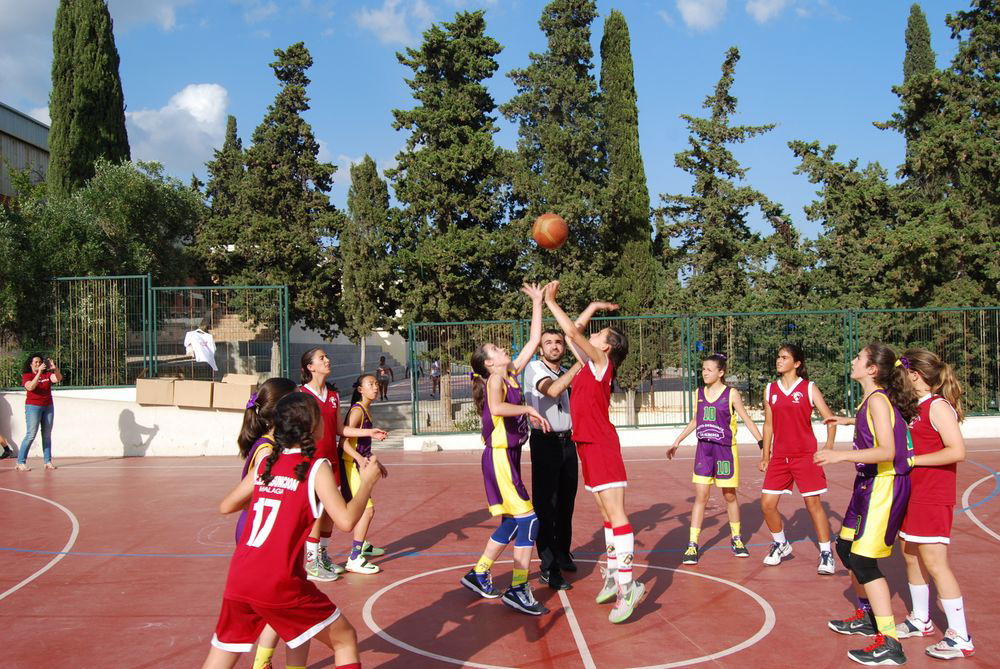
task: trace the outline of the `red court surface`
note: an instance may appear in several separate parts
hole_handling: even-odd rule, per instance
[[[385,571],[373,576],[353,575],[321,585],[357,628],[364,667],[662,667],[699,666],[753,668],[858,666],[846,659],[846,651],[867,645],[865,638],[840,636],[825,628],[827,619],[845,617],[854,611],[846,572],[840,565],[835,576],[817,576],[812,524],[798,495],[781,500],[788,537],[796,542],[794,556],[775,568],[760,563],[770,536],[762,525],[757,492],[761,483],[755,448],[743,448],[741,495],[743,531],[752,551],[751,559],[735,559],[730,552],[722,498],[713,493],[702,537],[705,553],[697,567],[680,567],[692,499],[690,458],[666,462],[662,449],[644,448],[624,451],[630,479],[626,503],[636,535],[636,576],[647,585],[648,595],[629,622],[614,626],[607,621],[608,607],[593,603],[600,582],[594,565],[604,546],[595,504],[581,487],[575,519],[574,551],[581,571],[569,575],[576,587],[562,595],[536,583],[536,594],[552,611],[539,619],[520,614],[498,602],[477,599],[457,583],[497,524],[487,514],[477,452],[380,453],[391,474],[376,487],[376,515],[370,540],[389,552],[376,560]],[[198,667],[205,657],[217,617],[233,539],[234,517],[219,516],[216,505],[238,479],[240,463],[234,458],[63,459],[57,472],[16,473],[10,460],[0,466],[0,626],[5,667]],[[971,441],[968,461],[959,467],[958,507],[973,507],[956,515],[950,555],[964,595],[977,655],[951,663],[956,667],[1000,666],[1000,580],[993,571],[1000,547],[1000,441]],[[845,463],[828,468],[830,491],[824,497],[836,533],[847,500],[854,469]],[[897,621],[905,615],[909,598],[899,552],[882,565],[890,582]],[[936,638],[903,640],[911,668],[945,666],[922,652]],[[309,667],[333,667],[328,649],[313,642]],[[493,572],[499,587],[510,583],[510,563],[498,563]],[[943,630],[944,616],[932,602],[933,622]],[[351,541],[342,534],[331,544],[345,551]],[[279,648],[274,666],[283,667],[283,650]],[[249,654],[238,666],[251,666]]]

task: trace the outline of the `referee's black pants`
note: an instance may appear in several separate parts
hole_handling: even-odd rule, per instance
[[[547,433],[533,429],[529,440],[532,468],[532,498],[539,525],[536,543],[542,571],[559,576],[558,560],[568,561],[572,536],[572,521],[578,485],[578,456],[569,431]]]

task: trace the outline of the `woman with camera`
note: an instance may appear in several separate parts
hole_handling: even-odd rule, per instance
[[[34,441],[40,425],[42,434],[44,469],[51,470],[57,469],[51,461],[51,435],[54,417],[54,410],[51,388],[52,384],[61,382],[63,377],[59,369],[50,358],[45,358],[40,354],[32,354],[25,363],[22,376],[22,383],[27,392],[25,407],[26,434],[20,446],[16,468],[19,471],[29,471],[26,461],[30,448]]]

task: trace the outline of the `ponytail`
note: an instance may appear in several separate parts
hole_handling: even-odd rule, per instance
[[[864,348],[869,353],[869,364],[877,366],[878,370],[874,379],[876,384],[884,389],[890,401],[900,412],[907,423],[919,414],[916,391],[909,378],[909,360],[898,359],[893,349],[879,342],[873,342]]]
[[[472,376],[472,394],[476,410],[478,416],[482,417],[483,412],[483,408],[486,403],[486,380],[489,376],[489,372],[486,367],[485,362],[487,355],[484,345],[476,349],[471,356],[470,361],[470,365],[473,371]]]
[[[273,427],[274,419],[274,411],[279,400],[296,390],[296,384],[288,378],[274,377],[266,381],[261,385],[256,393],[252,395],[245,412],[241,429],[237,440],[241,457],[245,459],[250,456],[253,445]]]
[[[705,358],[705,362],[710,361],[714,362],[719,370],[723,373],[727,371],[727,355],[720,353],[715,353]]]
[[[301,449],[302,461],[295,467],[294,474],[299,481],[304,481],[311,465],[315,450],[314,432],[321,419],[320,411],[317,403],[311,398],[301,393],[291,393],[280,400],[276,406],[274,429],[275,446],[271,454],[267,459],[261,478],[265,485],[270,483],[273,477],[271,472],[281,453],[291,448],[297,447]]]
[[[924,379],[932,391],[941,395],[952,405],[958,416],[959,423],[964,420],[965,414],[961,399],[964,393],[951,365],[943,361],[935,354],[925,349],[919,348],[913,348],[906,351],[903,357],[907,359],[910,370],[915,371]]]

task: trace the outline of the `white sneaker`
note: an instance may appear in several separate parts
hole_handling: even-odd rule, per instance
[[[783,558],[792,554],[792,547],[790,543],[786,541],[782,543],[775,542],[771,544],[768,554],[763,558],[763,564],[770,566],[775,566],[779,564]]]
[[[819,563],[817,569],[817,573],[823,575],[832,575],[835,571],[835,562],[831,551],[821,551],[820,554]]]
[[[605,570],[602,566],[603,578],[602,588],[595,599],[596,603],[601,604],[615,600],[618,593],[617,572]]]
[[[335,571],[326,569],[318,558],[306,561],[305,569],[307,574],[307,579],[311,581],[328,582],[337,580],[339,577]]]
[[[949,628],[946,632],[944,638],[938,643],[926,648],[926,654],[939,659],[957,659],[965,657],[970,657],[974,654],[975,650],[970,634],[969,639],[964,639],[958,635],[955,631]]]
[[[345,573],[345,568],[340,565],[335,563],[330,559],[326,550],[324,547],[320,546],[318,552],[319,560],[325,570],[331,571],[338,575]]]
[[[935,632],[934,624],[929,620],[925,621],[914,616],[912,611],[904,621],[896,626],[897,635],[900,639],[923,636],[933,636]]]
[[[360,555],[356,558],[349,558],[346,563],[346,570],[353,573],[364,574],[374,574],[380,572],[380,567],[369,562],[364,555]]]

